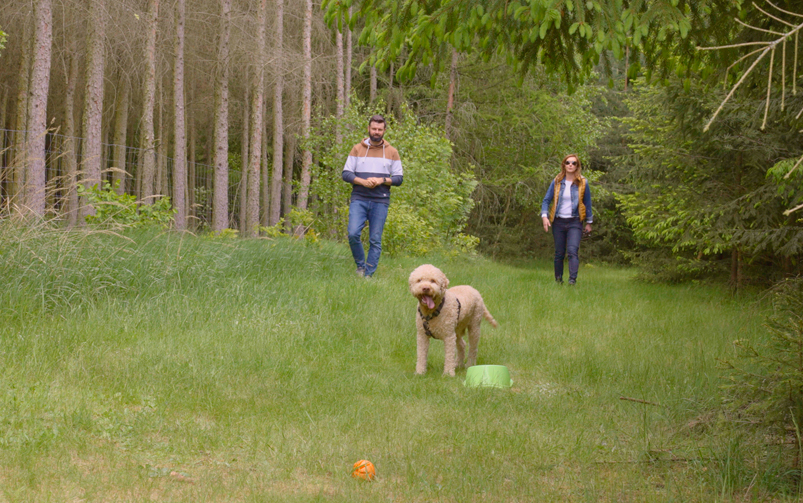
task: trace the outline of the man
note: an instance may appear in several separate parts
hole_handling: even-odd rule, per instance
[[[370,278],[376,271],[381,252],[381,241],[384,225],[387,217],[390,197],[390,186],[400,186],[403,180],[403,171],[398,151],[385,140],[386,122],[382,115],[374,115],[369,119],[368,132],[370,136],[354,146],[349,155],[342,173],[343,180],[353,185],[349,213],[348,234],[351,251],[357,267],[357,275]],[[367,222],[369,229],[369,250],[366,258],[360,236]]]

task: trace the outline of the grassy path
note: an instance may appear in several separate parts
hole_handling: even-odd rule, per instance
[[[85,238],[42,236],[0,245],[2,288],[0,300],[0,501],[341,501],[345,502],[676,501],[730,500],[729,483],[717,467],[728,461],[729,441],[698,423],[718,402],[717,358],[729,355],[734,338],[763,338],[761,309],[750,300],[737,301],[716,287],[651,285],[634,281],[632,271],[583,265],[577,288],[555,286],[547,262],[518,267],[473,258],[429,259],[446,272],[453,284],[475,285],[500,325],[497,330],[484,323],[478,363],[508,365],[515,383],[511,390],[473,390],[462,387],[463,370],[456,378],[442,378],[443,345],[433,343],[427,376],[415,376],[415,300],[407,293],[407,276],[420,260],[384,258],[374,281],[354,277],[347,248],[339,245],[306,246],[285,241],[232,241],[141,235],[132,240],[98,235]],[[379,476],[374,483],[359,483],[350,477],[351,464],[360,459],[373,460]],[[659,404],[649,405],[619,398],[627,397]]]

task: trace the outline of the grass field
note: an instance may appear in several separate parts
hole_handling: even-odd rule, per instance
[[[708,419],[720,401],[716,358],[731,356],[733,339],[763,339],[763,309],[755,299],[735,299],[720,287],[652,285],[634,281],[634,271],[583,264],[577,287],[555,286],[549,264],[505,265],[478,258],[428,258],[449,275],[452,285],[471,284],[482,293],[500,328],[484,324],[478,363],[508,365],[515,383],[510,390],[466,389],[462,384],[464,370],[455,378],[442,377],[443,344],[432,343],[427,376],[415,376],[415,301],[407,292],[407,275],[422,260],[385,257],[373,281],[356,278],[346,245],[306,245],[284,240],[217,240],[172,234],[141,234],[125,238],[110,234],[24,233],[5,230],[0,247],[0,501],[333,501],[352,502],[723,501],[762,500],[774,494],[739,461],[740,442],[712,427]],[[353,462],[370,459],[377,467],[377,479],[369,484],[350,477]]]

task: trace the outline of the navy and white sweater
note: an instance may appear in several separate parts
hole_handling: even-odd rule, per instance
[[[389,203],[390,195],[390,189],[388,185],[381,184],[371,189],[352,183],[356,177],[367,179],[373,177],[385,177],[390,178],[393,186],[400,186],[403,181],[403,170],[398,151],[385,140],[379,145],[372,145],[367,138],[354,146],[349,154],[342,173],[342,179],[348,183],[353,184],[351,199]]]

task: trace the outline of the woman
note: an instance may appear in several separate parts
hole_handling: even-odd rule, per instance
[[[563,284],[564,258],[568,252],[569,260],[569,285],[575,285],[579,267],[579,247],[583,232],[583,222],[585,222],[585,232],[590,233],[593,219],[590,188],[587,180],[581,174],[582,168],[578,156],[573,154],[563,158],[560,172],[551,183],[541,206],[541,214],[545,233],[552,226],[555,248],[554,270],[556,282]]]

